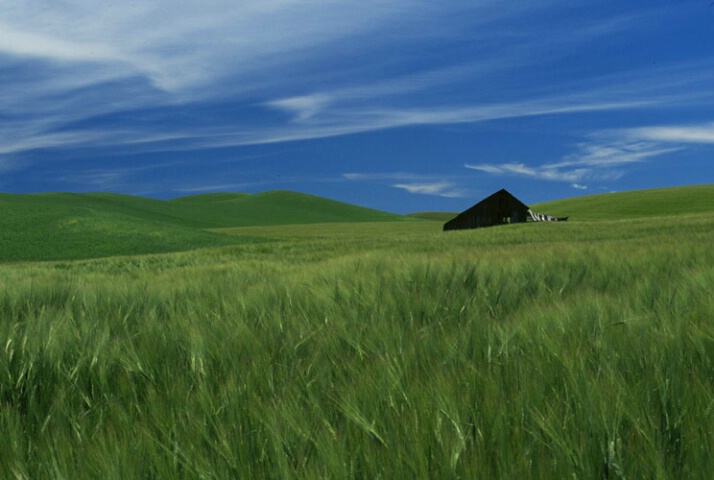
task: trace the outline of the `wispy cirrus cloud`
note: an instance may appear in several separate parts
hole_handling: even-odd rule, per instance
[[[570,95],[537,99],[519,100],[502,103],[484,103],[472,105],[456,105],[390,106],[378,105],[374,102],[354,104],[349,96],[343,97],[337,92],[333,93],[289,98],[271,102],[270,106],[292,114],[293,124],[283,127],[283,131],[292,131],[294,139],[308,139],[410,126],[464,124],[508,119],[607,111],[639,109],[653,107],[660,103],[660,99],[649,99],[619,100],[586,98]],[[268,136],[261,141],[270,141]]]
[[[411,126],[469,124],[520,118],[642,111],[677,108],[684,106],[714,104],[714,94],[709,87],[710,72],[714,70],[714,63],[698,61],[659,69],[655,79],[647,69],[599,76],[568,85],[557,95],[525,89],[526,96],[503,95],[509,100],[498,102],[472,95],[450,101],[433,101],[426,93],[445,86],[477,81],[481,77],[494,79],[499,77],[494,72],[509,72],[529,62],[517,54],[514,58],[494,60],[486,65],[480,62],[405,76],[399,76],[349,87],[317,90],[310,94],[287,97],[267,102],[264,106],[284,112],[291,120],[283,126],[281,134],[272,136],[265,130],[265,141],[288,139],[308,139]],[[598,31],[608,31],[616,26],[610,25]],[[612,22],[622,27],[628,22]]]
[[[280,0],[244,1],[210,0],[198,6],[164,1],[127,5],[90,2],[21,1],[0,5],[0,63],[3,88],[0,94],[0,138],[13,140],[4,144],[5,153],[44,148],[108,147],[127,143],[149,145],[145,138],[164,138],[167,148],[173,137],[182,142],[169,148],[207,148],[211,136],[217,145],[239,145],[334,134],[325,130],[299,133],[285,130],[279,121],[269,125],[251,125],[238,132],[232,119],[214,118],[210,126],[193,122],[184,115],[182,124],[175,124],[177,106],[186,109],[203,108],[203,102],[256,102],[256,98],[270,98],[272,92],[301,88],[319,78],[322,83],[330,76],[317,65],[305,68],[340,44],[346,44],[385,27],[396,18],[416,20],[419,16],[410,2],[369,0],[358,5],[340,0],[329,0],[316,4]],[[124,135],[113,136],[87,132],[86,122],[111,115],[142,118],[148,109],[156,118],[156,123],[143,122],[132,130],[130,121],[123,122]],[[302,120],[309,118],[309,101],[277,101],[276,106],[303,112]],[[335,68],[337,81],[344,74]],[[82,131],[81,135],[65,132]]]
[[[582,168],[578,169],[572,169],[565,171],[559,168],[545,165],[539,166],[528,166],[522,163],[505,163],[503,164],[480,164],[476,165],[468,164],[463,165],[467,168],[483,172],[493,175],[510,176],[519,176],[528,177],[540,180],[568,182],[579,182],[589,174],[591,170]]]
[[[643,108],[642,102],[624,103],[572,103],[567,99],[551,99],[490,105],[460,106],[389,107],[369,105],[343,105],[340,98],[322,95],[288,98],[270,103],[270,107],[279,109],[290,115],[292,119],[288,123],[213,125],[162,125],[162,118],[168,123],[172,110],[159,108],[155,123],[148,126],[139,123],[136,127],[124,125],[119,129],[109,130],[92,128],[64,131],[56,131],[64,128],[64,121],[50,115],[41,122],[30,125],[19,122],[15,132],[6,136],[16,139],[0,146],[0,155],[47,148],[121,147],[133,151],[153,151],[194,150],[283,143],[334,137],[359,133],[412,126],[467,124],[506,119],[624,109]]]
[[[558,117],[601,118],[612,112],[627,114],[714,103],[711,85],[711,60],[689,60],[652,67],[597,66],[583,60],[589,53],[605,51],[617,37],[636,30],[661,29],[662,20],[679,7],[598,9],[599,15],[580,15],[596,2],[542,1],[509,7],[496,0],[454,0],[443,4],[421,0],[385,0],[300,2],[292,0],[208,0],[196,5],[162,0],[128,4],[84,1],[17,0],[0,5],[0,170],[28,168],[58,158],[83,157],[82,170],[61,177],[66,184],[102,188],[124,188],[141,174],[118,160],[105,168],[95,157],[196,151],[271,145],[411,127],[466,125],[476,133],[482,123],[506,124],[513,119],[528,119],[530,126]],[[623,130],[606,138],[587,138],[561,158],[538,164],[500,160],[468,167],[480,172],[569,183],[575,188],[586,187],[590,180],[619,178],[633,164],[676,151],[694,140],[709,144],[711,125]],[[469,198],[471,191],[457,175],[345,174],[346,180],[374,182],[417,195]],[[246,184],[227,181],[219,174],[176,185],[206,190]],[[212,156],[195,154],[197,164]],[[161,160],[142,160],[156,166]]]
[[[415,194],[437,196],[447,198],[469,198],[472,194],[471,190],[459,185],[458,181],[449,177],[438,175],[433,175],[413,174],[401,172],[393,173],[346,173],[342,175],[345,179],[353,181],[359,181],[384,184],[394,188],[406,191]]]
[[[391,185],[395,188],[401,189],[414,194],[433,195],[448,198],[467,198],[470,196],[468,190],[460,188],[451,182],[445,181],[436,181],[438,182],[426,183],[400,183]]]
[[[309,49],[327,45],[340,39],[379,29],[396,16],[403,15],[408,18],[411,10],[407,2],[385,2],[369,0],[359,5],[337,0],[327,0],[318,4],[296,2],[289,0],[247,0],[239,4],[225,0],[208,0],[200,5],[159,1],[129,5],[100,3],[83,0],[70,3],[45,1],[27,2],[20,0],[12,6],[3,5],[0,44],[0,52],[15,57],[30,57],[68,65],[80,63],[115,66],[118,76],[125,76],[128,70],[147,77],[159,88],[171,91],[184,91],[204,86],[226,76],[249,79],[252,73],[267,68],[279,59],[284,64],[300,60]],[[94,74],[91,69],[85,73]]]
[[[575,168],[585,173],[623,166],[629,164],[642,162],[651,157],[656,157],[678,151],[680,147],[664,147],[654,142],[636,141],[630,142],[618,139],[608,142],[581,143],[577,147],[577,151],[566,156],[560,161],[543,165],[543,169],[558,171]]]
[[[556,163],[532,166],[528,166],[522,163],[510,163],[493,165],[489,164],[474,165],[466,164],[465,167],[494,175],[527,177],[539,180],[570,183],[572,188],[579,189],[586,189],[584,182],[595,181],[616,180],[622,177],[626,173],[622,166],[636,162],[641,162],[648,158],[676,151],[676,149],[658,149],[645,152],[640,152],[636,155],[627,153],[623,154],[616,148],[609,146],[600,148],[591,145],[586,147],[587,152],[580,159],[577,154],[568,156],[567,160]],[[593,151],[597,151],[597,159],[593,157]]]
[[[700,124],[688,125],[658,126],[651,126],[623,130],[622,135],[635,140],[657,142],[669,144],[714,144],[714,122]]]
[[[447,7],[424,2],[367,0],[359,5],[343,0],[308,3],[285,0],[252,0],[238,4],[225,0],[211,0],[195,6],[162,1],[124,6],[85,1],[74,2],[20,1],[2,7],[0,49],[4,63],[21,72],[30,65],[34,73],[28,84],[27,75],[10,76],[3,81],[1,112],[17,124],[11,131],[0,126],[2,137],[15,139],[4,147],[7,154],[34,148],[142,146],[148,149],[194,149],[277,143],[329,137],[407,126],[470,123],[520,117],[648,108],[671,100],[671,91],[649,91],[648,95],[633,95],[642,85],[623,90],[616,78],[557,96],[547,96],[535,89],[521,97],[495,102],[488,96],[474,95],[474,89],[437,100],[434,92],[450,90],[453,85],[490,84],[522,67],[563,53],[555,50],[540,28],[526,29],[516,20],[524,15],[545,14],[563,2],[553,1],[525,6],[517,10],[500,8],[498,2],[451,1]],[[399,63],[417,58],[384,58],[374,64],[342,62],[334,52],[345,46],[358,57],[395,45],[418,45],[429,41],[456,42],[469,41],[474,60],[405,71]],[[199,108],[219,97],[228,102],[247,102],[286,115],[267,122],[242,124],[234,119],[212,117],[209,125],[176,115],[177,107]],[[559,42],[563,50],[658,19],[648,12],[595,21]],[[112,114],[141,117],[151,108],[156,121],[130,129],[131,122],[124,122],[122,135],[103,135],[80,124]],[[324,59],[334,59],[335,68],[324,68]],[[482,45],[499,45],[499,55]],[[84,136],[59,133],[82,129]]]
[[[675,153],[686,148],[686,143],[714,143],[714,123],[702,126],[686,127],[645,127],[605,131],[592,134],[588,140],[577,145],[575,151],[556,161],[533,166],[522,163],[482,164],[465,164],[467,168],[494,175],[508,175],[528,177],[540,180],[570,183],[574,189],[587,189],[583,182],[590,181],[617,180],[626,174],[626,166],[637,163],[641,163],[653,158]]]

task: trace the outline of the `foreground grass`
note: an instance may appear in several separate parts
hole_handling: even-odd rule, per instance
[[[439,223],[382,224],[379,236],[368,231],[376,225],[320,226],[294,231],[252,230],[252,235],[268,235],[273,242],[170,255],[8,266],[0,270],[0,433],[0,478],[706,478],[714,468],[714,256],[714,215],[697,215],[669,222],[658,219],[618,222],[518,225],[442,235]]]

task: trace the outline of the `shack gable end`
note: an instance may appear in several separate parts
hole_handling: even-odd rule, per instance
[[[497,225],[525,222],[528,216],[528,206],[523,203],[503,188],[458,215],[444,224],[444,230],[454,230],[478,228]]]

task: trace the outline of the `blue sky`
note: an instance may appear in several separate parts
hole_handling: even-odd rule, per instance
[[[460,211],[503,187],[527,203],[596,193],[714,182],[714,8],[708,0],[653,1],[553,0],[510,2],[499,0],[361,0],[289,0],[101,2],[85,0],[0,0],[0,192],[107,191],[167,199],[190,194],[230,191],[255,193],[275,189],[295,190],[398,213],[429,210]]]

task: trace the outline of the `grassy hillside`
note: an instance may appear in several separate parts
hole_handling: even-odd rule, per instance
[[[25,228],[24,244],[11,240],[38,255],[79,254],[109,240],[105,249],[161,247],[203,238],[206,245],[244,241],[224,247],[158,255],[3,265],[0,269],[0,478],[469,478],[608,478],[709,478],[714,470],[714,249],[714,210],[680,216],[707,201],[707,187],[651,193],[610,194],[560,205],[581,222],[513,226],[441,233],[441,222],[348,222],[313,225],[220,227],[221,235],[195,227],[200,217],[188,218],[158,202],[111,195],[0,196],[4,236],[15,227]],[[166,203],[187,207],[211,206],[217,219],[222,207],[260,196],[217,195],[185,198]],[[649,213],[659,204],[659,217]]]
[[[259,194],[226,193],[190,196],[167,201],[124,195],[102,193],[84,194],[59,193],[27,195],[0,194],[0,261],[77,259],[121,255],[159,253],[257,241],[244,227],[273,227],[281,225],[332,224],[349,222],[372,223],[424,219],[443,222],[453,217],[453,213],[431,212],[402,216],[361,207],[315,196],[286,191],[272,191]],[[670,216],[672,221],[685,214],[700,213],[714,210],[714,185],[704,185],[586,196],[533,205],[534,210],[560,216],[570,216],[572,221],[610,220]],[[364,228],[380,236],[379,225]],[[242,235],[235,235],[237,227]]]
[[[570,216],[572,220],[581,220],[628,219],[658,216],[676,216],[714,211],[714,184],[631,191],[592,195],[539,203],[531,205],[532,210],[541,213],[546,213],[556,216]],[[408,217],[445,222],[456,216],[459,212],[417,212],[407,215]]]
[[[164,201],[133,196],[102,193],[82,194],[60,193],[25,195],[0,194],[0,261],[73,259],[109,256],[169,252],[255,241],[249,237],[229,236],[205,230],[228,227],[335,222],[366,222],[403,220],[405,217],[360,207],[318,197],[291,192],[277,191],[254,195],[240,194],[221,194],[186,197],[170,201]]]
[[[168,203],[183,207],[199,207],[200,211],[207,212],[207,208],[221,213],[224,219],[222,224],[213,227],[260,226],[269,225],[350,222],[398,221],[407,220],[403,216],[358,206],[316,196],[288,191],[269,191],[253,195],[239,194],[211,194],[178,198]]]
[[[152,212],[137,215],[132,209],[121,208],[103,200],[98,201],[91,196],[63,194],[0,196],[0,262],[71,259],[181,251],[204,247],[233,244],[253,240],[246,237],[229,238],[223,235],[168,221],[162,216]]]
[[[675,222],[677,216],[714,211],[714,185],[698,185],[692,186],[643,190],[593,195],[566,199],[536,204],[531,206],[533,210],[542,213],[546,213],[556,216],[570,216],[572,220],[583,220],[624,219],[642,217],[665,216],[672,216]]]
[[[458,215],[458,212],[417,212],[406,215],[411,218],[429,220],[436,221],[445,222],[453,218]]]
[[[443,234],[437,222],[392,222],[291,227],[280,241],[141,257],[8,265],[0,269],[0,415],[0,478],[153,478],[295,478],[629,479],[710,478],[714,467],[714,294],[714,212],[671,221],[658,218],[501,227]],[[271,237],[276,226],[236,228]]]

